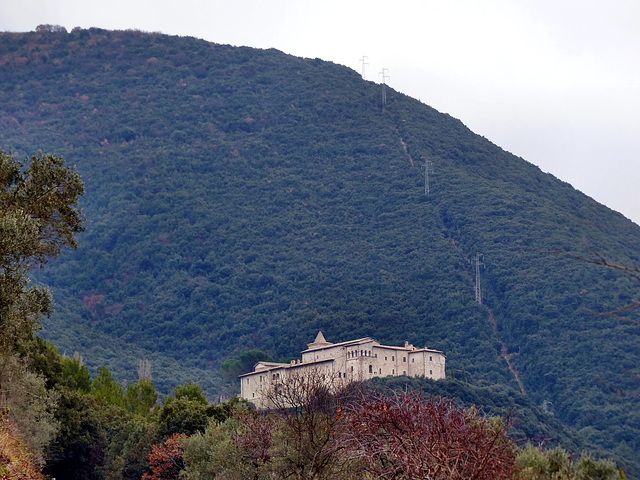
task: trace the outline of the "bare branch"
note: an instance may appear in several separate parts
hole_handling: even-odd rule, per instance
[[[592,250],[592,252],[596,258],[589,258],[578,255],[562,250],[557,250],[553,251],[546,251],[542,253],[555,254],[560,254],[579,260],[583,262],[602,266],[624,272],[633,278],[640,281],[640,267],[614,263],[609,262],[606,258],[599,253]]]
[[[640,325],[640,321],[621,315],[621,314],[636,310],[640,308],[640,301],[634,301],[619,309],[612,311],[603,312],[599,312],[589,309],[584,309],[596,316],[614,316],[622,320],[632,323]]]

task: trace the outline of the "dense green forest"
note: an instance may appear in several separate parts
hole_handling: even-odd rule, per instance
[[[279,52],[212,44],[201,40],[130,31],[40,29],[36,32],[0,34],[0,146],[21,158],[40,149],[62,155],[80,173],[87,191],[80,203],[87,220],[76,251],[68,252],[33,278],[51,287],[57,305],[42,334],[70,357],[78,351],[94,376],[104,364],[121,380],[135,383],[138,360],[149,359],[155,386],[164,394],[191,380],[200,382],[209,397],[232,394],[236,387],[218,374],[221,363],[256,348],[282,361],[297,356],[320,328],[331,342],[369,336],[388,344],[412,343],[445,351],[449,376],[469,382],[484,382],[519,391],[587,441],[631,462],[640,452],[637,387],[638,325],[615,316],[595,314],[617,310],[637,298],[637,280],[616,271],[546,252],[564,250],[590,257],[593,251],[613,261],[635,266],[639,260],[640,227],[550,175],[471,132],[459,121],[389,88],[385,107],[380,106],[380,85],[365,81],[354,70],[317,59],[296,58]],[[482,305],[474,300],[476,254],[483,254]],[[425,195],[424,159],[430,161],[429,195]]]

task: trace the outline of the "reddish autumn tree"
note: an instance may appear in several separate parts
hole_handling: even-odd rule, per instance
[[[240,422],[233,436],[233,443],[238,460],[242,463],[250,467],[254,474],[254,478],[259,478],[258,473],[270,462],[271,458],[270,448],[272,444],[273,426],[269,418],[260,414],[253,410],[241,410],[237,409],[234,413]]]
[[[351,407],[348,416],[349,427],[345,431],[342,441],[345,449],[353,458],[364,462],[365,470],[375,478],[396,479],[464,480],[506,480],[511,478],[516,454],[516,446],[507,436],[503,421],[495,418],[484,419],[477,410],[464,410],[444,401],[426,400],[414,394],[404,394],[391,397],[380,395],[366,398]]]
[[[184,465],[182,441],[187,437],[183,434],[174,434],[162,444],[153,445],[152,452],[147,456],[152,473],[143,475],[142,480],[179,480],[180,471],[184,469]]]
[[[274,422],[274,433],[272,454],[279,468],[278,475],[283,478],[309,479],[338,478],[339,472],[343,471],[347,462],[340,453],[341,445],[336,440],[340,435],[344,421],[341,410],[359,390],[360,385],[356,383],[345,383],[334,374],[320,369],[309,369],[303,373],[290,373],[286,378],[276,382],[265,393],[267,403],[271,408],[271,416]]]

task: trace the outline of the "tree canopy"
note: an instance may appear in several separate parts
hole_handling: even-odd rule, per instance
[[[62,247],[76,248],[75,234],[81,231],[83,219],[78,208],[78,199],[84,192],[83,184],[78,174],[59,157],[50,154],[44,155],[40,153],[24,161],[18,161],[12,155],[0,150],[0,329],[3,333],[0,337],[0,351],[7,353],[14,351],[19,344],[30,338],[39,327],[39,318],[51,311],[51,298],[48,289],[35,286],[28,286],[30,271],[58,255]]]
[[[57,397],[49,390],[45,379],[36,372],[24,357],[39,348],[33,348],[35,332],[39,329],[42,316],[51,312],[51,296],[48,289],[38,286],[29,286],[29,273],[60,253],[63,247],[76,247],[75,234],[82,230],[82,218],[76,203],[84,191],[79,175],[59,157],[40,153],[23,161],[16,160],[14,156],[0,150],[0,412],[8,418],[1,420],[2,434],[10,438],[13,433],[23,440],[34,456],[36,463],[42,460],[46,446],[55,436],[59,426],[52,411]],[[8,421],[13,428],[8,428],[4,423]]]

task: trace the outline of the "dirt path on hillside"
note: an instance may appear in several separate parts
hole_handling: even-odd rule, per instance
[[[408,151],[407,145],[403,138],[399,136],[399,139],[405,153],[409,159],[411,166],[415,166],[414,160],[412,158]]]
[[[513,355],[508,353],[508,346],[500,336],[498,331],[497,324],[494,314],[491,308],[486,305],[483,306],[488,310],[492,331],[493,337],[497,339],[501,346],[500,351],[500,355],[506,362],[510,371],[513,375],[523,395],[527,395],[523,382],[515,365],[511,357]],[[412,167],[415,167],[415,163],[408,150],[408,147],[405,141],[400,135],[398,129],[394,129],[402,146],[403,150],[408,158]],[[464,251],[459,246],[460,252]]]
[[[485,305],[489,313],[490,320],[492,327],[493,335],[500,341],[501,347],[500,355],[506,362],[510,371],[511,371],[515,378],[523,395],[527,395],[524,385],[520,377],[519,373],[511,359],[511,354],[508,353],[508,347],[506,344],[498,334],[497,323],[492,309]]]

